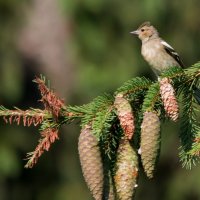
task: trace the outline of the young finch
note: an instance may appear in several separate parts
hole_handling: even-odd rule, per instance
[[[145,22],[135,31],[131,32],[131,34],[133,34],[137,35],[142,42],[142,47],[141,51],[142,55],[147,62],[149,63],[156,75],[159,75],[162,71],[167,69],[170,67],[174,66],[178,66],[182,67],[184,66],[177,52],[166,42],[159,37],[159,33],[158,32],[150,23],[151,22]]]
[[[161,72],[171,67],[175,66],[184,67],[184,65],[178,54],[169,44],[159,37],[159,34],[155,27],[150,24],[150,22],[144,22],[143,24],[139,26],[139,28],[135,31],[129,32],[132,34],[137,35],[142,42],[141,53],[144,58],[149,64],[156,75],[158,76],[162,73]],[[200,104],[200,89],[199,89],[195,87],[194,90],[195,97],[199,104]]]

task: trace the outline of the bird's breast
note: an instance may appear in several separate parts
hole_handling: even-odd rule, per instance
[[[145,43],[142,46],[141,52],[144,58],[151,66],[153,70],[160,73],[162,71],[170,67],[170,66],[174,66],[177,65],[176,61],[173,60],[175,59],[170,58],[170,57],[165,51],[160,43],[160,42],[153,41],[149,41]]]
[[[147,60],[147,62],[151,63],[154,58],[158,57],[158,53],[159,51],[160,45],[156,44],[151,44],[153,43],[149,42],[142,45],[142,54],[145,60]]]

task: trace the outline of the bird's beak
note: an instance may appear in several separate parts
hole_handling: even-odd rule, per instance
[[[139,31],[138,30],[134,31],[130,32],[130,33],[135,35],[139,35]]]

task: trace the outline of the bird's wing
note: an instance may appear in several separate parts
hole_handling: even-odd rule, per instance
[[[176,60],[181,67],[184,67],[184,65],[178,54],[169,44],[162,40],[161,42],[164,47],[165,51]]]

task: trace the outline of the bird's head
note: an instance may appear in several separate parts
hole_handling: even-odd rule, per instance
[[[143,24],[139,26],[137,30],[130,32],[132,34],[137,35],[142,42],[145,42],[152,38],[157,37],[158,37],[158,33],[156,29],[149,23],[151,22],[144,22]]]

